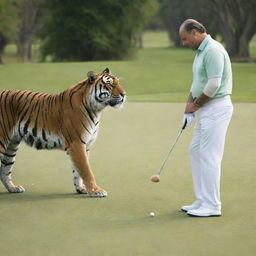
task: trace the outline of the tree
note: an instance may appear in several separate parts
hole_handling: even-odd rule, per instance
[[[1,0],[0,5],[0,63],[2,63],[2,55],[4,51],[5,47],[8,43],[8,42],[13,41],[15,40],[17,23],[16,14],[16,13],[11,0]]]
[[[159,0],[160,4],[160,10],[159,8],[160,16],[164,25],[167,30],[170,41],[173,42],[174,46],[179,47],[180,47],[180,41],[178,31],[178,29],[181,23],[187,16],[185,12],[185,8],[184,5],[188,3],[189,3],[189,1],[179,0]]]
[[[208,0],[209,4],[207,7],[211,9],[215,14],[217,18],[219,25],[218,27],[221,35],[226,46],[227,50],[232,57],[249,58],[249,43],[252,38],[256,32],[256,0]]]
[[[17,15],[19,20],[17,38],[17,43],[16,41],[17,49],[17,56],[19,60],[23,62],[30,61],[32,57],[32,38],[38,27],[40,23],[40,14],[39,16],[40,7],[42,7],[44,0],[16,0],[14,1],[17,11]]]
[[[98,0],[96,4],[94,0],[76,0],[75,2],[68,0],[47,0],[48,10],[50,15],[48,20],[44,25],[40,33],[40,37],[42,41],[41,51],[43,59],[50,55],[54,61],[78,61],[91,60],[114,59],[121,59],[130,55],[134,44],[134,36],[141,31],[149,16],[153,12],[156,3],[155,0]]]
[[[202,8],[195,8],[195,6],[200,6],[205,0],[193,0],[195,1],[187,0],[159,0],[160,6],[159,10],[161,19],[164,25],[167,30],[170,41],[177,47],[181,47],[180,43],[179,32],[179,28],[182,22],[188,18],[193,18],[201,21],[205,25],[206,25],[212,36],[215,37],[216,33],[216,22],[214,18],[212,13],[208,9]]]
[[[178,32],[180,24],[187,18],[193,18],[198,20],[206,26],[207,30],[213,37],[217,34],[221,35],[223,41],[231,57],[249,58],[249,43],[256,31],[256,0],[196,0],[192,1],[188,0],[159,0],[161,6],[160,9],[162,19],[168,31],[169,37],[173,41],[175,46],[179,46],[179,37]]]

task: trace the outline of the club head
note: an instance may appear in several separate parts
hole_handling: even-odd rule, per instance
[[[151,176],[151,181],[157,183],[155,182],[160,182],[160,176],[158,175],[155,175]]]

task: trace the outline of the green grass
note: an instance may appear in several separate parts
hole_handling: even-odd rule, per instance
[[[168,35],[165,31],[147,31],[143,33],[143,47],[146,48],[150,48],[155,47],[159,48],[164,47],[168,47],[171,45],[172,45],[169,40]]]
[[[45,255],[54,256],[97,256],[101,255],[110,256],[145,256],[206,256],[229,256],[254,255],[256,250],[255,239],[256,234],[255,199],[255,147],[256,133],[252,132],[256,126],[255,111],[255,104],[235,103],[235,112],[227,137],[225,154],[222,166],[222,218],[191,218],[179,210],[181,205],[190,203],[194,200],[188,154],[188,147],[192,134],[192,126],[183,133],[161,176],[161,182],[157,184],[150,182],[150,176],[156,173],[164,157],[180,129],[183,103],[127,103],[122,111],[110,109],[104,113],[98,139],[90,154],[91,164],[99,185],[108,191],[109,197],[102,199],[92,199],[74,193],[71,176],[71,165],[67,155],[60,151],[37,151],[23,145],[18,153],[13,176],[14,182],[25,187],[27,191],[22,194],[9,194],[0,184],[1,255],[9,255],[15,252],[20,256],[26,255],[41,256]],[[153,218],[149,217],[151,210],[157,215]]]
[[[107,66],[116,74],[127,91],[129,101],[122,110],[108,110],[103,114],[99,137],[91,151],[90,162],[99,185],[108,191],[109,197],[102,199],[93,199],[74,193],[69,157],[64,152],[58,151],[37,151],[22,145],[18,153],[13,174],[14,183],[25,186],[26,192],[22,194],[9,194],[0,183],[0,230],[1,234],[0,245],[2,255],[9,255],[15,253],[20,256],[34,255],[66,256],[117,256],[149,256],[153,255],[166,256],[238,256],[242,255],[251,256],[255,254],[256,219],[254,209],[255,193],[255,145],[256,108],[254,103],[235,103],[235,110],[227,138],[225,153],[222,166],[222,190],[223,216],[219,218],[194,219],[179,211],[181,205],[194,201],[188,153],[188,147],[194,129],[189,128],[183,134],[162,174],[160,183],[154,184],[150,182],[150,176],[156,173],[164,157],[180,129],[184,103],[144,103],[148,101],[171,102],[182,102],[186,100],[192,77],[191,67],[194,54],[191,50],[168,48],[163,34],[154,39],[153,34],[147,34],[147,48],[140,50],[137,59],[130,61],[112,61],[73,63],[34,63],[22,64],[16,63],[13,52],[14,48],[10,45],[5,58],[6,64],[0,66],[0,89],[27,89],[55,93],[59,92],[85,78],[88,70],[101,71]],[[234,83],[233,99],[237,102],[255,102],[256,63],[233,63]],[[156,212],[156,217],[149,218],[150,211]],[[161,48],[156,47],[158,38],[161,42]]]
[[[187,99],[187,95],[192,81],[192,73],[191,69],[194,53],[187,49],[163,48],[146,48],[139,51],[136,59],[132,61],[112,61],[90,62],[64,63],[29,63],[25,64],[15,63],[0,65],[0,89],[25,89],[36,90],[46,92],[56,93],[61,91],[85,78],[88,71],[93,70],[99,72],[108,67],[119,77],[122,84],[128,94],[128,101],[135,101],[166,102],[183,102]],[[252,63],[233,63],[233,78],[234,82],[233,99],[237,102],[256,102],[256,64]]]

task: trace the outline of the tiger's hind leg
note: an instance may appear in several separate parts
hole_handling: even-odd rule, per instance
[[[6,188],[10,193],[21,193],[25,191],[25,189],[21,186],[15,186],[11,178],[12,168],[15,161],[16,154],[20,142],[17,142],[11,141],[8,146],[4,153],[1,154],[1,161],[0,174],[0,178],[2,182]]]

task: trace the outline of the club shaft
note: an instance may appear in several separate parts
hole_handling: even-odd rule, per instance
[[[166,156],[158,173],[158,175],[160,175],[166,163],[166,162],[168,159],[175,146],[179,139],[184,129],[181,129],[177,137],[170,150]]]

